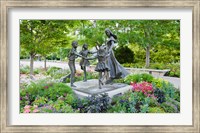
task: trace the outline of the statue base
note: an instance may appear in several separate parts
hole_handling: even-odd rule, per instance
[[[79,81],[74,83],[74,85],[77,87],[72,87],[72,88],[76,94],[77,94],[79,98],[81,98],[97,94],[97,95],[100,94],[107,93],[109,97],[112,97],[119,94],[122,94],[127,91],[132,89],[133,88],[129,85],[121,83],[116,83],[104,85],[103,84],[102,89],[99,89],[99,86],[98,79],[92,79],[90,80],[85,81],[87,82]],[[69,83],[66,85],[70,85]]]

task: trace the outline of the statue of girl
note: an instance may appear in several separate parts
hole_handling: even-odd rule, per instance
[[[98,62],[95,68],[95,71],[99,72],[99,89],[101,89],[103,84],[104,85],[105,85],[105,81],[103,80],[107,77],[109,70],[109,68],[106,62],[106,61],[109,56],[109,54],[106,50],[106,46],[103,45],[101,46],[97,49],[97,55],[95,57],[91,58],[87,58],[87,60],[89,60],[97,58]]]

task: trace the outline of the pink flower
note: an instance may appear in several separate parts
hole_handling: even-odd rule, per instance
[[[24,108],[26,111],[26,109],[30,109],[32,107],[30,105],[26,105]]]
[[[38,109],[34,109],[33,112],[34,113],[36,113],[40,111]]]
[[[133,91],[140,92],[141,92],[145,95],[148,96],[152,95],[150,94],[153,93],[153,87],[151,83],[146,82],[136,83],[132,83],[131,81],[131,84]]]
[[[31,110],[30,109],[26,109],[25,108],[24,113],[30,113]]]
[[[34,105],[34,108],[38,108],[38,106],[36,105]]]

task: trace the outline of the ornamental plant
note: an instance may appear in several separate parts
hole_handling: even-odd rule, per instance
[[[149,97],[151,96],[154,97],[153,92],[153,85],[150,83],[146,82],[143,82],[139,83],[131,83],[132,89],[133,91],[137,92],[141,92],[145,95]]]
[[[137,82],[135,83],[145,81],[151,83],[153,80],[154,79],[152,75],[144,73],[140,74],[131,74],[125,77],[124,82],[128,84],[130,84],[132,82]]]

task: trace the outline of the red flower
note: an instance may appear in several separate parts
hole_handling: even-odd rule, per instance
[[[149,96],[151,95],[153,91],[153,87],[151,83],[146,82],[142,82],[140,83],[131,83],[131,84],[133,91],[140,92],[142,92],[144,95]]]

